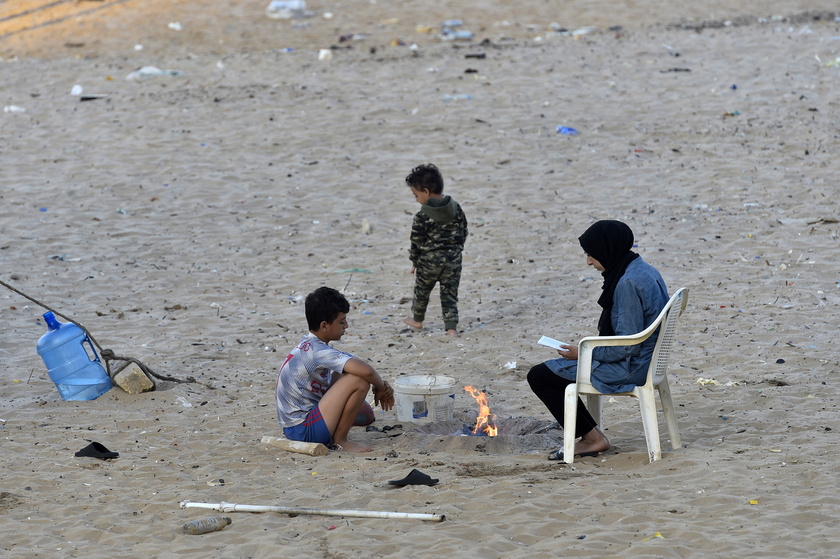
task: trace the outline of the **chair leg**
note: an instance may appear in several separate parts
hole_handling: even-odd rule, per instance
[[[601,395],[597,394],[587,394],[587,409],[591,415],[598,425],[603,427],[602,418],[602,414]]]
[[[639,387],[638,394],[647,447],[650,461],[652,462],[661,459],[661,450],[658,425],[656,414],[656,403],[653,388],[647,389],[643,387]]]
[[[578,393],[576,384],[571,384],[566,387],[565,391],[563,437],[564,443],[564,461],[568,464],[572,464],[574,460],[574,451],[576,435],[575,431],[577,408]]]
[[[671,448],[676,449],[681,448],[681,439],[680,435],[668,380],[666,375],[657,387],[665,418],[668,431],[671,441]]]

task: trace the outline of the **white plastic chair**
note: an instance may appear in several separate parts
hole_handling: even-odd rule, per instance
[[[632,396],[639,400],[640,408],[650,462],[661,459],[661,450],[654,389],[658,390],[673,450],[682,446],[674,408],[666,373],[675,335],[677,321],[686,307],[688,296],[688,288],[681,288],[672,296],[655,321],[647,328],[638,334],[623,336],[593,336],[582,339],[579,346],[577,381],[566,388],[565,395],[564,430],[564,461],[570,464],[574,461],[575,431],[578,395],[587,395],[587,408],[598,424],[602,424],[601,396]],[[606,346],[623,346],[640,344],[662,326],[652,356],[645,385],[635,387],[632,391],[606,394],[599,391],[589,383],[592,369],[592,354],[595,347]]]

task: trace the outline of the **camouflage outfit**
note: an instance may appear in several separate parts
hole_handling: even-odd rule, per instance
[[[468,227],[465,215],[459,204],[449,196],[445,196],[441,199],[430,199],[414,217],[411,234],[410,259],[415,269],[415,286],[412,307],[413,319],[418,322],[423,322],[432,289],[437,282],[440,286],[441,305],[445,329],[456,329],[458,322],[458,293],[462,264],[462,251],[468,235]]]

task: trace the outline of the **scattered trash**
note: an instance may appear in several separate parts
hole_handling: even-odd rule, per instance
[[[447,40],[469,40],[473,39],[475,35],[471,32],[467,30],[453,30],[446,28],[443,32],[443,38]]]
[[[695,383],[703,385],[721,385],[718,381],[714,379],[710,379],[698,378],[695,382]]]
[[[442,38],[446,40],[470,40],[474,38],[474,34],[468,30],[460,29],[452,29],[463,26],[462,20],[458,19],[444,20],[441,25],[442,29]]]
[[[577,135],[578,131],[575,129],[570,127],[564,126],[558,126],[556,130],[558,131],[556,132],[562,134],[567,135]]]
[[[352,41],[359,41],[364,40],[370,37],[368,34],[352,33],[349,34],[345,34],[340,36],[338,40],[340,44],[341,43]]]
[[[571,32],[572,37],[580,37],[580,36],[588,34],[597,30],[597,28],[596,27],[588,26],[590,27],[586,27],[580,28]]]
[[[25,108],[15,105],[8,105],[4,106],[4,112],[9,113],[21,113],[25,112]]]
[[[77,401],[94,400],[112,388],[112,382],[97,353],[88,332],[73,322],[60,323],[51,310],[42,315],[48,330],[37,342],[37,351],[47,368],[50,379],[54,382],[62,400],[72,400]]]
[[[193,535],[199,535],[221,530],[228,525],[232,524],[231,518],[227,517],[214,516],[206,519],[195,520],[185,523],[182,528],[183,533]]]
[[[781,359],[777,359],[776,362],[777,364],[781,364],[785,363],[785,360],[780,358]]]
[[[408,513],[380,511],[321,509],[264,505],[253,505],[222,502],[217,504],[192,502],[188,500],[180,501],[180,508],[199,508],[216,510],[224,512],[275,512],[292,516],[305,515],[312,515],[335,516],[386,519],[412,519],[441,522],[446,520],[445,515],[420,513]]]
[[[292,19],[310,17],[312,14],[308,12],[305,0],[272,0],[266,8],[266,16],[272,19]]]
[[[74,456],[79,457],[90,457],[105,460],[115,459],[119,457],[119,453],[115,451],[111,451],[101,443],[93,441],[88,445],[75,453]]]
[[[511,370],[516,369],[517,364],[516,361],[511,361],[504,364],[503,368]]]
[[[178,22],[171,22],[168,24],[168,28],[176,31],[180,31],[183,30],[183,26]]]
[[[323,61],[328,61],[332,60],[332,51],[329,49],[320,49],[319,52],[318,56],[318,60]]]
[[[179,403],[184,407],[187,408],[192,408],[193,406],[187,399],[182,396],[177,396],[179,397],[175,400]]]
[[[145,66],[130,73],[126,78],[127,81],[135,80],[137,81],[160,76],[182,76],[183,72],[176,70],[163,70],[153,66]]]
[[[652,539],[665,539],[663,535],[659,532],[656,532],[655,534],[649,537],[644,538],[643,541],[648,541]]]
[[[71,89],[71,95],[75,96],[79,96],[83,93],[83,89],[81,85],[75,84]]]
[[[410,473],[403,478],[398,480],[393,480],[387,481],[389,485],[401,486],[414,485],[434,485],[438,483],[439,479],[430,477],[430,476],[416,469],[412,469]]]
[[[468,100],[472,99],[471,94],[457,94],[449,95],[451,94],[446,94],[441,98],[446,102],[460,100]]]

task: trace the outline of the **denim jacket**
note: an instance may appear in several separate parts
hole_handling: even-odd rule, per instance
[[[616,335],[632,335],[640,332],[653,323],[669,300],[666,284],[658,271],[639,257],[630,263],[615,289],[611,320]],[[609,346],[594,348],[591,384],[601,392],[612,393],[632,390],[636,386],[644,384],[652,355],[659,333],[655,333],[643,343],[630,346]],[[575,380],[577,362],[560,358],[546,362],[547,366],[558,375],[569,380]]]

